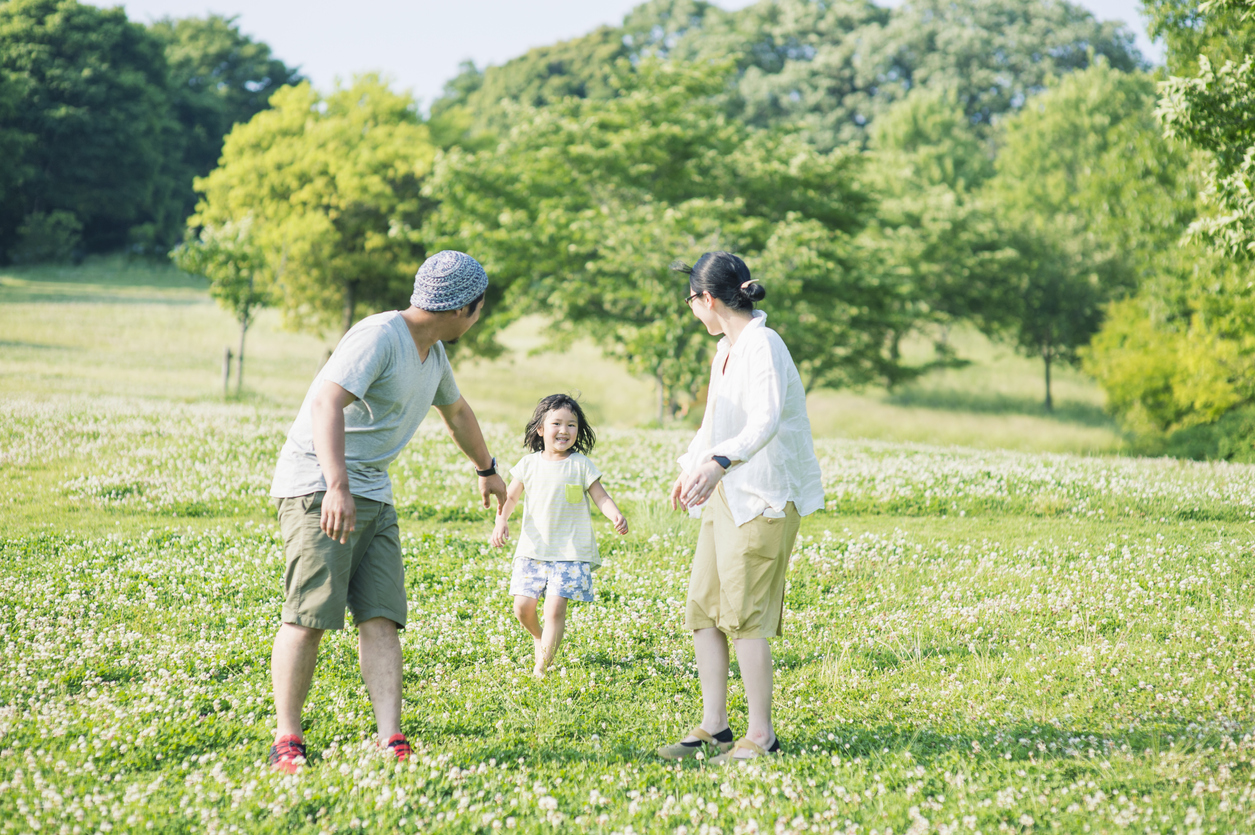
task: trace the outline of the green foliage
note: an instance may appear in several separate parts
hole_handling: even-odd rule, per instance
[[[1073,363],[1102,323],[1105,304],[1129,291],[1163,264],[1162,250],[1172,244],[1182,219],[1189,217],[1191,193],[1186,182],[1186,157],[1159,138],[1152,116],[1153,81],[1143,74],[1119,72],[1103,63],[1065,77],[1007,121],[997,160],[998,176],[989,183],[989,195],[1007,220],[1021,256],[1015,268],[1012,297],[1020,303],[1009,335],[1022,350],[1043,358],[1047,377],[1046,403],[1050,406],[1049,367],[1058,360]]]
[[[554,319],[558,338],[588,334],[639,372],[658,380],[664,413],[681,408],[695,396],[706,375],[702,360],[713,344],[683,304],[685,281],[667,268],[673,257],[691,261],[706,250],[725,249],[745,252],[758,276],[788,299],[786,274],[760,271],[753,259],[773,240],[777,252],[762,263],[770,270],[785,268],[783,247],[797,224],[811,223],[836,240],[848,236],[862,223],[867,201],[857,181],[858,158],[850,153],[819,154],[796,137],[779,132],[747,132],[721,114],[717,98],[726,89],[727,69],[705,64],[674,65],[651,60],[621,78],[621,95],[607,100],[569,98],[543,109],[519,108],[512,118],[517,126],[490,152],[452,151],[439,161],[429,192],[441,205],[423,232],[433,247],[472,246],[492,276],[487,316],[476,334],[478,348],[490,352],[492,331],[525,312],[543,311]],[[855,363],[838,344],[849,335],[836,319],[780,314],[801,340],[803,331],[821,329],[827,336],[812,335],[822,350],[809,355],[815,383],[837,378]],[[807,284],[809,290],[834,292],[862,275]],[[830,295],[811,299],[818,308],[832,307],[836,300]],[[769,295],[768,312],[789,310],[787,301],[777,308]]]
[[[1148,452],[1177,448],[1176,436],[1187,438],[1184,448],[1218,452],[1219,446],[1198,445],[1198,438],[1212,438],[1218,430],[1200,428],[1222,419],[1229,410],[1255,401],[1255,340],[1248,325],[1255,313],[1255,294],[1244,271],[1197,247],[1187,247],[1183,253],[1193,261],[1191,269],[1176,272],[1175,298],[1150,285],[1135,297],[1112,306],[1106,323],[1085,355],[1085,369],[1097,378],[1107,392],[1112,409]],[[1226,434],[1231,434],[1245,424],[1241,420],[1227,424]]]
[[[241,33],[234,17],[210,14],[203,18],[162,19],[148,28],[163,43],[168,72],[170,104],[182,128],[182,160],[185,170],[180,173],[181,219],[192,213],[196,200],[192,185],[193,177],[207,175],[217,164],[225,137],[237,123],[244,123],[266,107],[270,97],[279,88],[302,80],[297,71],[272,56],[269,46]]]
[[[1155,160],[1155,143],[1138,142],[1110,162],[1133,165],[1121,178],[1138,189],[1136,199],[1123,202],[1136,213],[1124,220],[1125,245],[1137,251],[1145,278],[1137,297],[1112,307],[1109,319],[1085,356],[1085,367],[1107,390],[1111,406],[1143,449],[1197,457],[1249,460],[1255,436],[1250,419],[1250,404],[1255,401],[1255,336],[1250,325],[1255,308],[1248,272],[1255,241],[1255,205],[1250,196],[1255,145],[1255,122],[1251,117],[1255,76],[1246,49],[1255,34],[1248,3],[1149,2],[1153,31],[1167,37],[1170,69],[1189,77],[1174,77],[1161,84],[1158,114],[1166,136],[1184,142],[1162,142]],[[1186,147],[1207,163],[1190,166]],[[1173,245],[1188,223],[1188,232],[1181,246]],[[1209,206],[1213,213],[1199,217],[1196,212]],[[1129,175],[1141,169],[1141,179]]]
[[[881,157],[885,165],[894,169],[892,181],[885,185],[891,188],[895,185],[923,187],[942,185],[955,192],[971,191],[980,187],[994,172],[992,149],[987,141],[981,139],[963,108],[957,91],[952,88],[921,87],[912,90],[872,124],[870,130],[870,145]]]
[[[472,125],[475,130],[506,134],[512,125],[508,111],[501,108],[499,103],[506,101],[529,106],[542,107],[568,97],[604,99],[615,93],[612,78],[616,62],[629,54],[618,29],[603,26],[586,35],[549,46],[535,48],[499,67],[489,67],[480,75],[471,64],[446,89],[446,95],[453,94],[453,104],[464,106],[474,117]],[[443,101],[439,110],[433,105],[433,116],[441,113],[452,104]]]
[[[1172,76],[1187,76],[1197,73],[1199,56],[1206,56],[1212,64],[1220,65],[1229,59],[1240,63],[1245,57],[1255,53],[1255,25],[1246,10],[1249,5],[1240,2],[1209,2],[1205,0],[1140,0],[1148,22],[1148,34],[1153,38],[1161,38],[1165,41],[1167,67]]]
[[[8,190],[0,206],[0,251],[13,246],[18,225],[32,212],[70,212],[81,222],[84,245],[92,251],[118,247],[137,237],[171,237],[183,219],[177,212],[175,169],[179,154],[179,129],[170,109],[162,44],[141,26],[128,22],[121,8],[103,10],[71,0],[13,0],[0,5],[0,77],[9,81],[10,115],[0,136],[17,154],[6,159]]]
[[[180,270],[209,279],[209,293],[225,309],[232,313],[240,328],[240,339],[237,357],[237,395],[242,392],[246,334],[259,308],[271,304],[271,289],[281,277],[286,264],[280,263],[274,276],[268,276],[265,255],[254,239],[251,216],[237,222],[228,220],[220,226],[207,225],[202,228],[198,237],[188,241],[171,252],[171,258]]]
[[[49,213],[32,212],[17,229],[17,242],[9,254],[15,263],[55,263],[68,261],[75,257],[81,245],[82,225],[72,213],[58,210]]]
[[[1227,61],[1219,70],[1214,69],[1208,58],[1204,54],[1198,58],[1198,75],[1192,78],[1171,78],[1164,84],[1160,110],[1166,136],[1180,138],[1208,154],[1210,159],[1205,197],[1220,213],[1199,218],[1190,226],[1190,233],[1227,257],[1248,260],[1255,256],[1255,91],[1255,59],[1248,57],[1240,64]]]
[[[949,359],[944,329],[962,320],[973,321],[989,333],[1006,324],[1015,307],[1005,296],[1011,286],[1006,277],[1015,253],[991,212],[978,201],[976,190],[994,173],[989,143],[980,139],[961,106],[956,91],[919,87],[887,110],[871,127],[871,178],[880,198],[866,247],[898,284],[902,306],[901,325],[890,337],[895,348],[908,331],[930,325],[940,326],[938,345],[940,361]],[[914,369],[917,374],[930,366]]]
[[[727,115],[758,128],[793,126],[822,151],[866,139],[866,127],[911,90],[921,87],[954,90],[966,116],[985,134],[997,115],[1018,109],[1029,96],[1045,87],[1049,78],[1087,67],[1099,55],[1120,70],[1134,70],[1145,63],[1134,47],[1132,34],[1120,24],[1097,22],[1088,11],[1065,0],[965,0],[959,3],[925,0],[884,9],[867,0],[834,3],[794,0],[755,3],[731,14],[700,0],[651,0],[631,10],[619,28],[604,27],[584,37],[539,49],[481,73],[470,67],[433,107],[433,117],[452,107],[464,108],[476,129],[503,132],[512,125],[503,101],[541,106],[565,96],[605,98],[616,94],[611,69],[619,59],[667,58],[679,61],[734,60],[737,67],[736,85],[720,101]]]
[[[195,185],[204,196],[188,225],[217,227],[251,218],[251,236],[265,256],[266,272],[274,278],[273,297],[292,326],[315,331],[336,324],[346,331],[356,319],[358,304],[372,310],[402,307],[424,252],[415,232],[426,208],[419,191],[436,151],[410,97],[392,92],[376,75],[365,75],[323,98],[306,83],[279,89],[271,99],[271,107],[235,128],[226,139],[221,165]]]
[[[1050,78],[1087,67],[1099,55],[1123,71],[1142,65],[1128,30],[1119,24],[1097,22],[1087,10],[1067,2],[1024,0],[921,0],[903,4],[886,13],[868,3],[824,4],[788,0],[778,4],[759,3],[741,13],[770,24],[770,50],[751,40],[743,46],[756,71],[747,70],[741,87],[746,119],[755,124],[780,121],[797,123],[820,148],[863,139],[865,128],[912,89],[924,87],[954,91],[971,122],[986,131],[998,115],[1018,109],[1029,96],[1045,88]]]

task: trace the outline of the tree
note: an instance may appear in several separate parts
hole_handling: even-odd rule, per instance
[[[211,14],[203,18],[163,19],[151,25],[148,30],[162,42],[167,65],[171,106],[182,128],[181,221],[193,212],[196,200],[192,184],[194,178],[208,174],[217,164],[225,137],[236,124],[245,123],[268,106],[268,101],[277,89],[303,80],[298,72],[272,56],[270,47],[241,33],[234,17]]]
[[[0,4],[0,75],[12,85],[4,131],[17,156],[5,158],[11,183],[0,207],[0,250],[13,247],[17,229],[31,213],[71,212],[81,224],[84,245],[96,252],[168,233],[181,222],[173,197],[178,188],[179,127],[170,114],[165,61],[161,43],[142,27],[127,21],[121,8],[103,10],[71,0],[13,0]]]
[[[1013,298],[1020,301],[1009,333],[1020,350],[1042,357],[1046,375],[1046,407],[1051,409],[1050,373],[1053,363],[1079,361],[1080,351],[1102,324],[1105,304],[1133,290],[1154,268],[1154,250],[1173,238],[1172,227],[1179,215],[1177,197],[1184,172],[1172,164],[1161,166],[1155,156],[1161,154],[1174,164],[1180,160],[1160,139],[1152,117],[1153,80],[1146,75],[1123,73],[1101,63],[1064,77],[1007,121],[994,177],[987,192],[1012,231],[1020,257],[1012,274]]]
[[[899,294],[904,309],[899,318],[902,327],[889,332],[890,356],[896,358],[900,341],[911,331],[931,328],[938,356],[935,365],[955,361],[947,337],[949,326],[962,321],[971,321],[990,334],[1006,326],[1014,303],[1007,278],[1016,254],[1009,244],[1008,234],[979,196],[981,188],[994,172],[991,143],[978,137],[954,90],[917,88],[890,108],[872,125],[868,180],[879,197],[876,216],[865,236],[864,250],[874,251],[883,271],[904,289]],[[911,369],[912,374],[928,370],[928,365]]]
[[[569,97],[607,98],[613,94],[611,79],[616,61],[627,57],[628,50],[618,29],[603,26],[586,35],[549,46],[538,47],[497,67],[489,67],[481,73],[473,64],[463,66],[460,73],[445,89],[445,95],[432,106],[432,116],[438,119],[453,107],[462,107],[471,117],[470,128],[474,131],[508,132],[511,126],[508,113],[500,105],[504,101],[538,107]]]
[[[726,115],[758,128],[793,126],[822,151],[867,140],[866,130],[888,107],[919,87],[953,90],[978,133],[987,135],[996,116],[1016,110],[1051,78],[1086,67],[1099,57],[1118,69],[1131,70],[1144,65],[1128,29],[1121,24],[1097,21],[1084,7],[1062,0],[917,0],[887,9],[867,0],[836,3],[813,0],[777,0],[755,3],[732,13],[700,0],[649,0],[628,13],[620,27],[606,27],[586,36],[536,50],[496,68],[465,73],[449,95],[478,128],[503,132],[511,126],[503,101],[540,106],[566,96],[601,99],[616,95],[612,69],[621,58],[636,66],[649,57],[688,63],[732,60],[736,66],[735,83],[716,98]]]
[[[1217,71],[1204,54],[1198,58],[1199,72],[1194,78],[1172,78],[1164,83],[1160,109],[1166,136],[1183,139],[1210,156],[1205,197],[1220,213],[1200,217],[1190,227],[1190,234],[1206,242],[1226,257],[1247,260],[1255,256],[1255,59],[1248,57],[1240,64],[1228,61]]]
[[[1148,34],[1153,38],[1165,40],[1166,60],[1170,75],[1180,77],[1197,74],[1199,56],[1206,57],[1212,65],[1222,65],[1227,59],[1239,64],[1245,57],[1255,53],[1255,23],[1242,2],[1207,2],[1203,0],[1142,0],[1141,6],[1148,20]]]
[[[274,277],[273,297],[291,326],[315,330],[337,323],[344,332],[355,322],[359,306],[375,309],[391,308],[408,298],[410,283],[425,253],[416,232],[427,206],[419,191],[436,153],[411,97],[392,92],[378,76],[366,74],[323,98],[306,83],[278,90],[270,100],[271,107],[238,126],[226,138],[220,167],[195,182],[203,197],[188,226],[220,228],[252,218],[251,237],[264,254],[267,274]]]
[[[697,395],[712,345],[683,304],[685,281],[667,267],[673,257],[692,262],[703,250],[724,249],[741,252],[770,289],[778,286],[783,304],[785,276],[758,271],[755,262],[779,228],[805,222],[824,235],[847,238],[863,225],[869,202],[858,181],[858,155],[847,151],[822,155],[796,137],[777,131],[749,131],[724,117],[718,99],[727,88],[729,65],[671,64],[649,59],[619,77],[619,95],[605,100],[568,98],[544,108],[517,108],[512,119],[516,127],[490,151],[452,150],[438,162],[428,193],[441,204],[423,229],[431,247],[473,246],[493,278],[487,316],[478,334],[482,351],[496,328],[527,312],[544,312],[552,318],[556,340],[586,335],[658,383],[661,419],[684,409]],[[821,350],[812,360],[812,380],[834,379],[857,362],[830,341],[846,335],[825,319],[802,316],[789,320],[795,331],[813,327]],[[815,293],[845,286],[839,280],[811,285]],[[819,310],[834,301],[827,296],[810,300]]]
[[[1135,297],[1115,305],[1085,357],[1085,366],[1103,385],[1112,408],[1146,451],[1249,461],[1255,459],[1255,334],[1255,295],[1248,275],[1255,242],[1255,219],[1250,196],[1255,138],[1250,52],[1255,39],[1255,19],[1249,4],[1227,1],[1199,3],[1188,0],[1153,0],[1146,4],[1154,33],[1167,38],[1169,67],[1175,76],[1160,86],[1159,112],[1165,135],[1184,142],[1159,142],[1173,153],[1148,153],[1149,148],[1131,149],[1124,159],[1145,159],[1158,166],[1160,183],[1176,172],[1192,169],[1200,175],[1201,189],[1190,176],[1176,176],[1187,188],[1177,190],[1174,209],[1154,213],[1175,220],[1169,224],[1136,224],[1150,229],[1143,236],[1153,256],[1142,260],[1156,268]],[[1183,158],[1191,149],[1206,164],[1188,167]],[[1144,200],[1156,193],[1143,188],[1143,203],[1153,208],[1164,200]],[[1187,233],[1179,246],[1174,245],[1184,229]]]
[[[252,236],[252,218],[247,216],[238,222],[228,220],[222,226],[205,225],[199,235],[171,252],[171,258],[179,268],[189,273],[207,278],[210,282],[210,293],[222,307],[232,313],[240,327],[237,361],[237,395],[241,394],[244,372],[246,334],[254,320],[257,309],[270,303],[268,288],[273,287],[275,278],[281,278],[285,263],[281,259],[273,278],[266,276],[267,258]]]

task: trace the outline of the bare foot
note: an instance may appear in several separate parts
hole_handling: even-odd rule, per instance
[[[532,674],[534,678],[539,679],[543,679],[545,676],[545,667],[538,663],[534,668]]]

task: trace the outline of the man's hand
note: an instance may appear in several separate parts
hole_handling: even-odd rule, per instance
[[[510,537],[508,523],[505,518],[499,516],[490,537],[489,542],[492,546],[501,548]]]
[[[497,511],[499,515],[507,496],[507,487],[501,476],[495,473],[491,476],[479,478],[479,487],[484,507],[488,508],[490,504],[490,497],[494,495],[497,499]]]
[[[679,492],[679,502],[686,509],[703,504],[711,495],[726,472],[718,463],[712,460],[708,460],[691,471],[683,477],[683,484]],[[673,496],[677,492],[673,489]]]
[[[321,509],[320,528],[327,536],[343,544],[347,544],[350,532],[355,531],[356,511],[355,502],[347,487],[328,489],[324,495]]]

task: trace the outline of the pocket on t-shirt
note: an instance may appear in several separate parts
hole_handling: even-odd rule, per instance
[[[568,484],[564,485],[565,496],[567,503],[576,504],[583,502],[584,491],[583,484]]]

